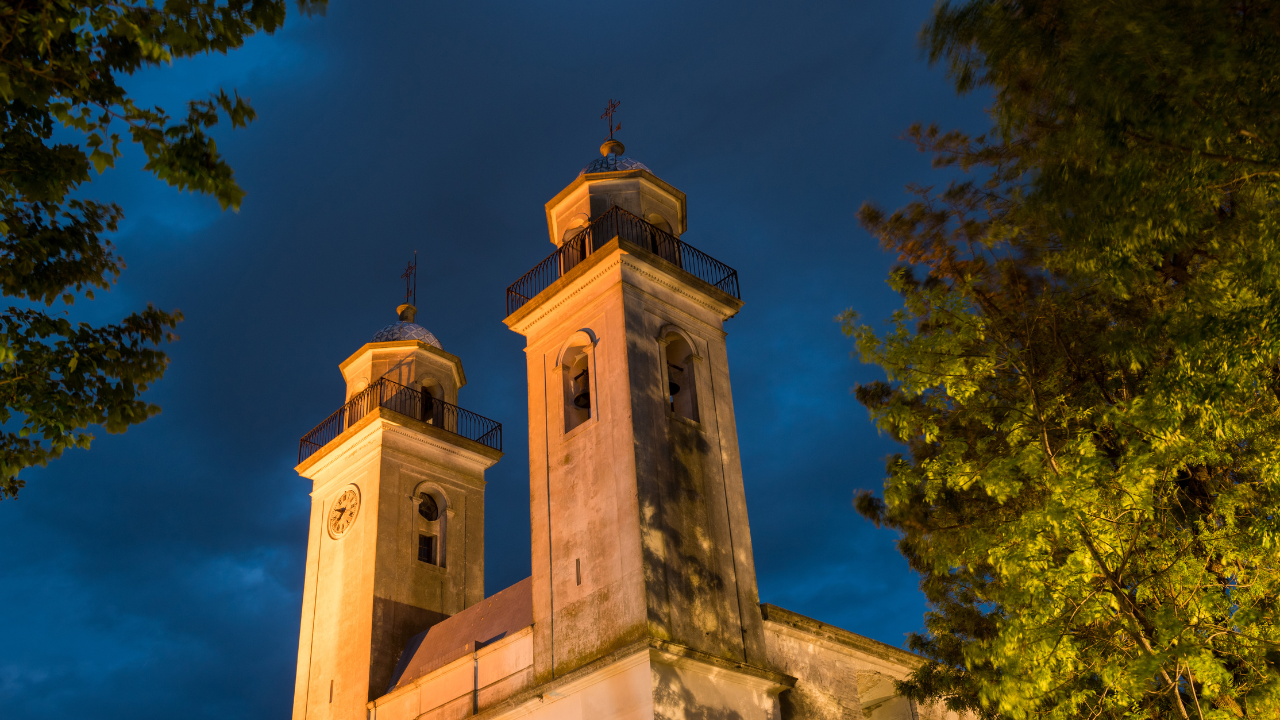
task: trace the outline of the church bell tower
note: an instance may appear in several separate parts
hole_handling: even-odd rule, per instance
[[[525,337],[529,412],[531,576],[484,597],[484,473],[502,457],[502,426],[457,406],[459,389],[466,383],[461,362],[414,320],[412,263],[397,320],[339,365],[346,384],[345,404],[301,439],[297,471],[313,484],[293,720],[801,720],[864,717],[874,720],[911,720],[922,716],[911,699],[898,697],[891,680],[907,677],[920,658],[801,615],[759,602],[727,357],[725,323],[742,308],[736,271],[686,242],[686,195],[632,158],[611,135],[600,155],[545,206],[552,253],[507,289],[506,326]],[[936,706],[926,716],[959,720]]]
[[[364,720],[368,701],[385,694],[402,649],[412,636],[484,599],[484,472],[501,458],[501,425],[458,407],[458,392],[466,382],[460,358],[445,351],[433,334],[414,322],[416,309],[407,303],[397,308],[398,318],[338,366],[346,382],[345,404],[300,440],[298,473],[312,482],[310,524],[293,716],[295,720]]]
[[[551,682],[620,651],[648,643],[654,652],[655,706],[663,717],[662,705],[684,701],[662,695],[666,674],[687,673],[695,665],[708,677],[739,676],[765,698],[781,690],[766,671],[765,649],[730,385],[724,325],[741,308],[735,271],[679,239],[686,229],[686,195],[623,153],[623,144],[611,138],[578,177],[545,205],[548,231],[556,252],[509,289],[507,326],[527,338],[534,624],[534,675],[537,683]]]

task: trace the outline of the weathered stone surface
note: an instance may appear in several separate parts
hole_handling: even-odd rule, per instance
[[[294,718],[361,718],[366,704],[385,692],[401,650],[409,637],[483,599],[484,473],[502,454],[446,431],[383,408],[374,409],[297,467],[300,473],[313,482],[311,532],[309,537],[294,709]],[[410,385],[436,382],[443,397],[455,402],[458,389],[465,381],[459,360],[436,348],[414,342],[370,343],[342,364],[350,395],[367,385],[367,373],[390,372]],[[354,521],[340,536],[329,531],[328,517],[335,512],[335,500],[354,487],[361,502]],[[419,535],[430,532],[439,542],[434,564],[418,561]],[[420,515],[415,500],[425,492],[438,499],[440,516],[430,523]]]
[[[550,241],[558,246],[592,219],[597,217],[613,206],[617,206],[678,236],[686,230],[686,198],[684,193],[663,181],[646,168],[580,175],[545,205]]]
[[[442,621],[421,624],[429,629],[408,640],[392,678],[394,685],[388,691],[402,687],[465,655],[529,628],[532,624],[531,577],[495,594]],[[479,674],[480,687],[523,669],[523,665],[509,667],[486,683],[484,676],[488,670]]]
[[[769,662],[772,667],[796,678],[795,687],[781,695],[781,720],[958,720],[958,716],[939,706],[921,707],[896,694],[894,681],[905,678],[922,660],[913,654],[775,606],[762,605]]]
[[[774,606],[759,604],[723,324],[741,309],[741,301],[622,237],[603,244],[505,320],[525,338],[529,398],[531,578],[478,605],[483,597],[483,473],[501,454],[387,410],[372,412],[298,468],[315,485],[294,719],[449,720],[470,717],[501,720],[958,720],[938,707],[914,707],[893,686],[921,661],[909,653]],[[685,230],[685,196],[646,169],[584,173],[547,204],[548,231],[554,244],[615,204],[678,235]],[[369,343],[341,365],[349,398],[382,376],[454,403],[464,380],[459,359],[425,342]],[[341,491],[357,485],[367,509],[340,540],[325,532],[325,516]],[[425,531],[444,533],[440,566],[415,561],[414,537]],[[442,517],[424,526],[411,499],[425,490],[440,498]],[[407,638],[439,623],[408,646],[390,691],[396,657]]]
[[[691,279],[650,254],[616,241],[595,252],[571,272],[563,286],[537,296],[510,324],[529,338],[531,481],[536,621],[540,658],[536,677],[547,681],[645,635],[670,640],[728,659],[761,663],[764,657],[744,496],[738,457],[722,322],[738,308],[708,286]],[[662,340],[678,331],[691,340],[696,356],[688,371],[696,376],[698,422],[673,415],[663,395]],[[592,386],[591,419],[566,431],[561,359],[574,342],[585,343]]]

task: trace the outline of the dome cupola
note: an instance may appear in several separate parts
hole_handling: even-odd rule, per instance
[[[645,165],[637,160],[624,156],[625,146],[618,139],[610,138],[600,146],[601,157],[584,167],[573,181],[545,205],[550,241],[558,247],[615,205],[659,229],[678,237],[686,229],[685,194],[659,178]]]
[[[602,145],[600,150],[602,157],[594,160],[580,171],[579,176],[597,173],[636,170],[644,170],[649,171],[648,167],[635,159],[624,157],[625,147],[619,140],[609,139]]]
[[[389,342],[408,340],[418,340],[443,351],[442,343],[431,332],[424,327],[415,323],[416,309],[412,304],[403,304],[397,307],[398,321],[386,326],[377,332],[370,341],[374,343]]]

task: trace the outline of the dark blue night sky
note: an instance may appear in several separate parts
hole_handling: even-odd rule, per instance
[[[19,500],[0,502],[4,547],[0,562],[0,718],[283,718],[292,704],[310,485],[294,473],[298,438],[342,403],[343,385],[336,366],[394,317],[405,261],[420,251],[419,318],[467,368],[461,405],[504,423],[507,455],[488,475],[486,592],[493,593],[529,575],[527,420],[523,339],[503,326],[505,287],[550,253],[542,205],[594,158],[606,130],[598,114],[615,97],[628,154],[689,195],[688,242],[738,269],[746,307],[728,323],[730,362],[762,599],[898,646],[921,625],[925,604],[889,533],[864,522],[850,506],[855,489],[879,487],[892,443],[878,435],[848,391],[879,372],[857,363],[832,317],[849,306],[878,321],[897,306],[884,281],[892,261],[856,223],[854,213],[865,199],[900,206],[906,182],[936,182],[928,161],[898,137],[915,120],[976,129],[985,125],[977,99],[956,99],[941,69],[926,67],[915,40],[931,2],[697,3],[331,2],[327,17],[291,20],[277,36],[255,38],[244,50],[147,73],[129,81],[139,100],[179,111],[181,101],[223,86],[252,98],[260,120],[218,137],[248,195],[240,213],[220,213],[214,200],[175,192],[142,172],[139,154],[92,183],[85,194],[122,204],[128,217],[115,240],[129,267],[115,290],[76,312],[104,322],[151,302],[186,313],[166,377],[146,396],[165,412],[119,437],[99,432],[91,452],[73,451],[47,469],[31,472]]]

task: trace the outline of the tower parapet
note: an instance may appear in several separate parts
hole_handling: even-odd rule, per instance
[[[684,194],[659,179],[610,136],[597,160],[546,207],[555,252],[509,288],[507,326],[527,338],[532,576],[483,599],[483,472],[501,457],[501,426],[456,407],[457,390],[465,384],[461,362],[415,321],[412,306],[340,366],[347,382],[346,405],[302,439],[298,469],[314,486],[294,720],[435,720],[470,717],[492,720],[751,718],[782,720],[856,716],[880,720],[961,719],[941,706],[921,709],[894,688],[923,659],[778,607],[759,605],[723,325],[742,308],[735,270],[684,243]],[[410,263],[406,296],[411,298],[415,264]]]
[[[466,382],[460,359],[444,350],[436,337],[414,322],[414,307],[401,305],[397,322],[383,329],[339,366],[346,381],[346,403],[300,441],[298,473],[313,482],[311,518],[293,718],[364,718],[367,703],[387,692],[398,659],[407,639],[484,599],[484,472],[501,458],[501,425],[457,406],[458,391]]]
[[[548,227],[557,251],[509,291],[508,327],[527,338],[530,438],[534,624],[534,678],[549,683],[638,643],[653,650],[652,673],[697,695],[708,677],[738,667],[743,685],[756,687],[760,704],[785,686],[780,676],[768,671],[739,457],[723,324],[740,309],[736,271],[685,244],[685,195],[637,162],[623,159],[621,143],[610,141],[601,150],[608,163],[594,162],[547,205]],[[654,706],[683,701],[654,687]]]
[[[618,140],[608,140],[601,147],[602,157],[593,161],[583,168],[577,178],[545,204],[549,235],[552,244],[559,246],[614,206],[619,207],[659,229],[677,237],[686,231],[686,199],[684,193],[659,178],[643,163],[624,156],[625,148]]]

